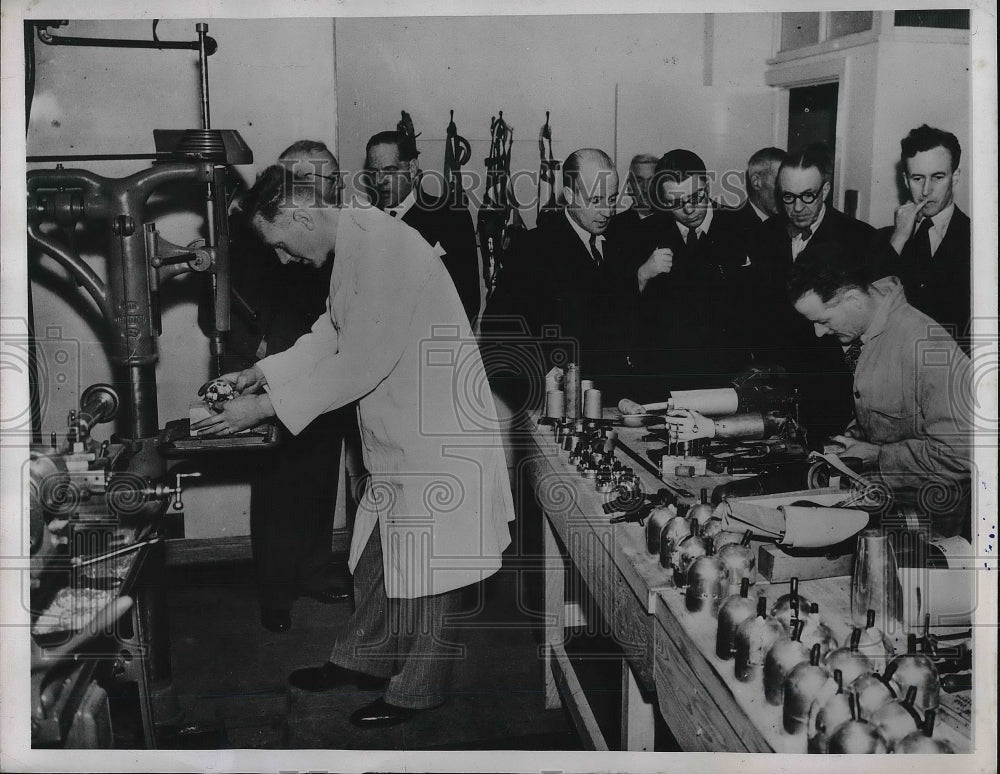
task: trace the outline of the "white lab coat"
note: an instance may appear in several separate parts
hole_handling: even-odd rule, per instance
[[[502,552],[509,544],[514,510],[497,415],[478,349],[457,292],[442,262],[417,231],[377,210],[342,208],[339,218],[327,311],[290,349],[259,361],[277,417],[296,434],[318,415],[357,400],[364,461],[371,477],[356,518],[348,566],[354,569],[375,524],[379,524],[387,595],[396,599],[438,594],[480,581],[499,570]]]

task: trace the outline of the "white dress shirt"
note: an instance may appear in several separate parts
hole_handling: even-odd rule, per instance
[[[953,202],[931,218],[932,225],[928,232],[928,236],[930,244],[931,256],[935,254],[946,234],[955,210],[954,202]]]
[[[794,236],[791,242],[792,259],[795,261],[804,250],[810,240],[815,234],[823,220],[826,211],[825,202],[821,207],[819,215],[815,221],[810,225],[810,235],[808,239],[803,239],[802,234],[798,233]]]
[[[710,204],[706,209],[705,217],[702,222],[695,230],[698,235],[699,239],[707,234],[711,225],[713,217],[713,208]],[[686,244],[690,228],[682,224],[676,223],[681,234],[683,240]]]
[[[583,243],[589,256],[590,248],[591,233],[584,229],[569,216],[568,212],[564,210],[565,217],[573,229],[577,234]],[[597,236],[595,244],[603,260],[604,254],[604,244],[605,238],[603,234]]]

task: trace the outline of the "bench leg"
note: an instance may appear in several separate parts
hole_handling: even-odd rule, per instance
[[[543,521],[544,569],[544,597],[545,621],[544,646],[544,670],[545,704],[546,709],[556,709],[562,706],[558,688],[552,669],[553,647],[564,643],[565,565],[559,546],[558,540],[547,517]]]
[[[654,705],[643,698],[635,678],[626,660],[622,658],[621,665],[622,681],[621,700],[621,730],[620,749],[630,751],[652,751],[654,746]]]

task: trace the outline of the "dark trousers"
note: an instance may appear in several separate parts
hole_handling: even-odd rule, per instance
[[[321,415],[297,436],[287,434],[278,448],[256,461],[259,473],[252,482],[250,522],[252,548],[261,607],[289,608],[299,594],[322,590],[335,582],[331,574],[331,545],[341,447],[345,423],[356,421],[353,406]]]
[[[439,706],[447,698],[454,660],[464,657],[464,648],[456,643],[451,634],[451,620],[460,609],[464,588],[432,596],[413,599],[388,598],[385,589],[379,529],[376,524],[354,571],[354,613],[337,634],[329,660],[339,666],[390,680],[383,699],[394,706],[423,709]]]

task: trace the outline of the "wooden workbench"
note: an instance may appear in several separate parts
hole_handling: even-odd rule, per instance
[[[526,463],[527,479],[544,513],[545,591],[545,686],[547,707],[556,708],[565,703],[585,744],[595,749],[653,750],[653,718],[657,707],[684,751],[771,752],[806,752],[806,734],[790,735],[782,729],[781,708],[766,703],[761,685],[739,683],[733,675],[733,660],[723,661],[715,656],[716,619],[687,612],[682,590],[673,587],[671,576],[646,549],[644,528],[636,523],[611,524],[602,509],[609,496],[596,492],[594,481],[583,478],[555,442],[550,426],[533,425]],[[622,705],[620,739],[609,742],[602,734],[565,650],[567,615],[565,581],[567,565],[582,577],[608,630],[622,650]],[[844,644],[850,635],[849,576],[800,582],[801,596],[821,604],[821,618]],[[942,694],[937,736],[950,740],[958,751],[970,750],[968,694]],[[645,429],[616,428],[619,433],[618,457],[637,472],[645,492],[655,492],[664,482],[636,462],[645,455]],[[693,494],[728,480],[720,475],[673,480]],[[787,591],[787,584],[770,585],[759,579],[757,589],[772,602]]]

